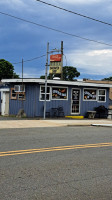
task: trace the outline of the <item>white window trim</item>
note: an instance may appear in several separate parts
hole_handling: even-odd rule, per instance
[[[41,98],[41,94],[46,94],[44,93],[41,93],[41,87],[45,87],[45,85],[40,85],[40,90],[39,101],[45,101],[45,100],[42,100]],[[51,101],[51,86],[47,86],[47,89],[49,87],[50,89],[50,93],[46,93],[47,94],[45,95],[49,94],[49,100],[46,99],[46,102],[47,101]]]
[[[97,98],[98,96],[98,102],[101,103],[101,102],[105,103],[106,101],[106,89],[98,89],[98,93]],[[104,90],[105,91],[105,95],[99,95],[99,90]],[[105,97],[105,101],[99,101],[99,96]]]
[[[94,88],[83,88],[83,101],[87,101],[85,102],[92,101],[98,101],[98,89]],[[92,100],[87,99],[89,100],[84,99],[84,90],[96,90],[96,99],[94,100],[90,99]]]
[[[57,100],[55,101],[61,100],[59,101],[63,100],[61,101],[65,100],[63,101],[68,100],[68,87],[60,86],[52,86],[51,89],[51,100]],[[66,88],[67,90],[67,98],[65,99],[53,99],[52,96],[52,88]]]

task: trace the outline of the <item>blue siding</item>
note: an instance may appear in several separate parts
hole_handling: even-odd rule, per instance
[[[1,91],[0,93],[0,115],[1,113]]]
[[[71,110],[70,103],[71,105],[70,100],[71,96],[70,98],[71,94],[69,90],[67,91],[69,91],[68,94],[68,100],[55,100],[47,101],[46,104],[46,109],[47,107],[46,111],[50,111],[52,107],[56,108],[60,106],[62,106],[64,110],[65,115],[69,115],[70,113],[70,108]],[[36,115],[39,116],[43,116],[44,106],[44,101],[39,101],[40,89],[40,85],[38,89],[39,89],[38,97],[37,106],[36,112],[37,110]],[[65,87],[67,87],[66,85]]]
[[[64,87],[68,87],[68,100],[55,100],[47,101],[46,106],[47,107],[46,111],[50,111],[52,107],[55,107],[62,106],[64,110],[65,115],[71,115],[71,94],[72,88],[76,88],[81,89],[81,93],[80,110],[80,115],[86,116],[87,111],[92,110],[96,107],[103,105],[108,108],[109,102],[109,89],[106,89],[106,102],[102,103],[100,103],[96,101],[83,101],[83,87],[68,86],[64,86]],[[24,110],[27,116],[30,117],[43,117],[44,105],[44,101],[39,101],[40,91],[40,85],[37,83],[27,83],[25,86],[25,91],[26,97],[23,101]],[[9,104],[10,115],[17,115],[17,114],[22,107],[22,100],[11,100],[10,98],[10,106]],[[13,85],[10,86],[13,87]],[[84,88],[86,88],[85,86]],[[60,86],[61,88],[61,85]]]
[[[39,85],[32,84],[30,83],[31,84],[26,84],[25,87],[25,100],[23,100],[23,107],[25,112],[28,117],[34,117],[36,116],[37,108],[37,102],[39,91]],[[17,115],[19,111],[22,107],[22,100],[14,100],[10,99],[9,109],[10,111],[10,115]],[[13,87],[13,85],[10,86]]]
[[[84,116],[86,116],[87,112],[87,111],[91,111],[95,110],[95,108],[100,106],[101,105],[105,106],[107,109],[109,105],[109,89],[106,89],[106,102],[91,101],[83,101],[83,89],[82,87],[81,94],[81,110],[80,108],[81,112],[80,114]],[[100,89],[104,89],[106,88],[102,88]]]

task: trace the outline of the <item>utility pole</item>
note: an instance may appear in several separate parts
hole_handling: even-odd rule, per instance
[[[63,80],[63,41],[61,41],[61,49],[55,49],[51,51],[49,51],[49,43],[47,43],[47,50],[46,59],[46,63],[45,67],[46,65],[45,70],[45,92],[44,107],[44,119],[46,119],[46,98],[47,94],[46,96],[47,92],[47,77],[48,65],[49,67],[48,62],[48,55],[54,52],[60,52],[61,51],[62,58],[61,62],[62,70],[61,76],[61,80]]]
[[[47,86],[47,77],[48,65],[48,61],[49,47],[49,43],[47,43],[47,48],[46,61],[45,75],[45,95],[44,108],[44,119],[46,119],[46,100]]]
[[[24,111],[23,100],[23,58],[22,61],[22,108]]]
[[[61,41],[61,56],[62,54],[61,65],[62,69],[61,76],[61,80],[63,80],[63,41]]]

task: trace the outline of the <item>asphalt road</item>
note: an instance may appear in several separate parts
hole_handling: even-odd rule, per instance
[[[112,128],[98,127],[58,127],[54,128],[42,128],[20,129],[0,129],[0,200],[76,200],[112,200]]]

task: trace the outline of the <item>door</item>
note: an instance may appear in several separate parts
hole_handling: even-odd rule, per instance
[[[1,101],[2,99],[1,103],[2,101],[1,106],[1,114],[4,115],[9,115],[9,92],[2,92],[1,98],[2,96]]]
[[[72,89],[72,94],[71,107],[71,114],[80,114],[80,89]]]

